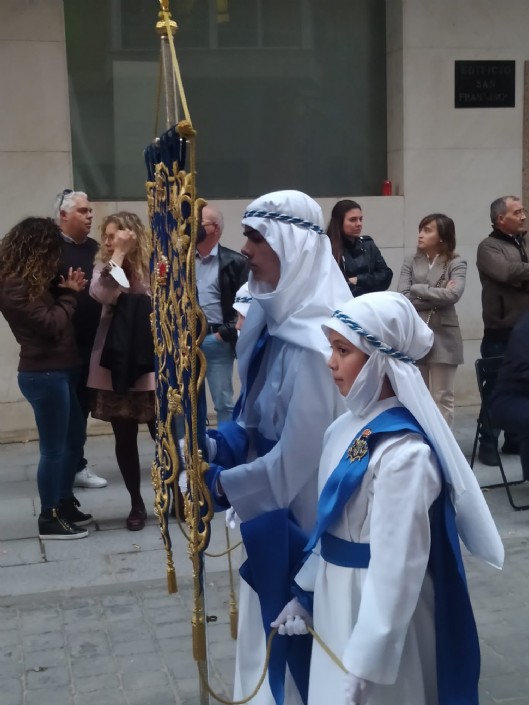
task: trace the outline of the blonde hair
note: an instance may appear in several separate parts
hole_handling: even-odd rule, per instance
[[[101,236],[101,246],[97,256],[99,260],[106,263],[111,259],[111,254],[105,245],[104,239],[106,229],[109,224],[114,224],[121,230],[130,229],[136,234],[136,245],[125,257],[124,264],[127,265],[131,275],[138,281],[149,281],[149,264],[152,248],[150,234],[144,226],[140,218],[134,213],[122,211],[108,216],[103,219],[100,230]]]

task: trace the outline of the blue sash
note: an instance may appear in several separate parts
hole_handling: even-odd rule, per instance
[[[431,543],[428,567],[434,583],[437,681],[439,705],[478,705],[478,685],[480,669],[480,656],[478,636],[467,587],[458,534],[455,522],[455,512],[444,478],[441,492],[430,509]],[[319,499],[317,524],[305,548],[305,559],[320,539],[322,557],[330,562],[347,567],[367,568],[369,561],[369,545],[349,542],[329,534],[326,530],[340,515],[352,494],[359,486],[368,467],[369,453],[381,433],[408,430],[421,434],[426,442],[431,445],[425,433],[411,414],[401,406],[382,413],[360,431],[325,484]]]

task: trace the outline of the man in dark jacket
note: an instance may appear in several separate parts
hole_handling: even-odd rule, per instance
[[[248,271],[246,258],[240,254],[219,244],[223,229],[223,216],[219,210],[211,206],[205,206],[202,213],[203,239],[197,244],[196,265],[196,276],[199,302],[207,320],[207,333],[202,345],[207,364],[206,376],[217,416],[217,423],[231,420],[233,408],[233,392],[232,379],[234,354],[237,337],[236,323],[238,314],[233,308],[236,292],[247,281]]]
[[[525,311],[519,318],[511,333],[504,357],[490,401],[490,411],[492,422],[507,431],[516,434],[519,442],[522,468],[524,480],[529,481],[529,311]]]
[[[95,257],[99,247],[98,243],[88,236],[92,225],[92,208],[85,193],[66,189],[56,198],[55,211],[55,219],[61,229],[63,244],[59,273],[65,277],[70,267],[74,269],[81,268],[85,274],[85,278],[90,282],[92,275]],[[81,361],[77,374],[76,392],[86,423],[89,412],[89,399],[86,384],[89,368],[90,357],[101,314],[101,305],[89,296],[89,284],[78,296],[77,306],[73,319],[73,323],[78,350]],[[83,456],[74,481],[74,487],[99,488],[107,486],[107,480],[98,476],[88,468],[87,461]]]
[[[482,287],[482,311],[484,326],[484,334],[481,346],[481,354],[483,358],[502,356],[506,349],[512,329],[523,312],[529,310],[529,261],[526,249],[526,212],[520,199],[515,196],[503,196],[492,202],[490,209],[490,215],[493,228],[492,233],[479,244],[477,254],[477,266]],[[485,432],[481,437],[478,455],[481,462],[487,465],[496,465],[495,448],[499,431]],[[518,453],[517,438],[507,433],[502,450],[506,453]]]

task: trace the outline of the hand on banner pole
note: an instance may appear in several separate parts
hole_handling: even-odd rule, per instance
[[[233,530],[237,528],[240,523],[240,519],[233,507],[229,507],[226,511],[226,515],[225,519],[227,527]]]

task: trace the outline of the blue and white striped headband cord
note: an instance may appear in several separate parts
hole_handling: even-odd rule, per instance
[[[387,345],[371,334],[354,321],[340,310],[335,310],[332,315],[365,339],[382,353],[406,363],[415,364],[415,360],[392,347]]]
[[[288,215],[277,212],[273,212],[261,210],[249,210],[244,213],[243,219],[253,217],[275,220],[286,223],[290,223],[306,229],[313,230],[319,234],[325,235],[325,231],[319,226],[311,222],[298,217]]]

